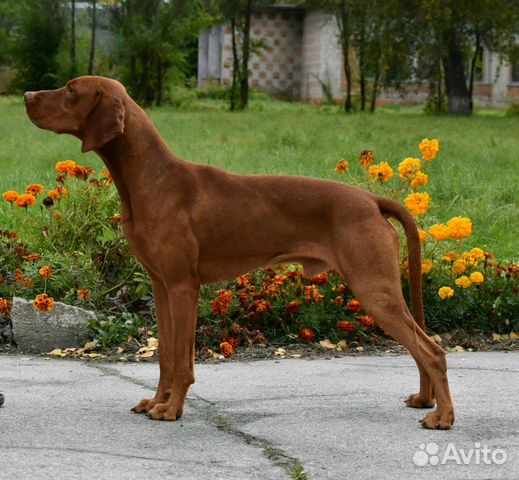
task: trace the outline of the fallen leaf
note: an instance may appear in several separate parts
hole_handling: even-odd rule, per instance
[[[57,348],[53,350],[52,351],[47,353],[47,355],[58,356],[62,356],[62,350],[58,348]]]
[[[319,342],[321,346],[321,347],[329,349],[334,349],[338,346],[337,345],[332,343],[329,339],[326,339]]]

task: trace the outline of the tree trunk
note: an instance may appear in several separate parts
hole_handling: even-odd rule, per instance
[[[76,17],[75,0],[71,0],[71,33],[70,56],[71,66],[70,75],[73,79],[76,75],[77,66],[76,49],[76,35],[75,31]]]
[[[346,95],[344,103],[344,111],[347,113],[351,112],[352,106],[351,89],[351,68],[349,60],[350,40],[348,11],[343,0],[340,5],[340,15],[336,16],[340,35],[344,66],[344,70],[346,86]]]
[[[95,48],[96,23],[96,6],[97,0],[92,0],[92,19],[91,38],[90,51],[89,56],[88,75],[93,75],[94,70]]]
[[[460,115],[471,115],[472,111],[471,101],[467,87],[463,61],[463,55],[457,38],[455,32],[450,32],[448,39],[445,43],[447,50],[443,57],[442,61],[444,69],[445,77],[446,95],[447,93],[449,112]]]
[[[469,87],[468,92],[469,90],[469,95],[471,107],[471,112],[473,108],[473,91],[475,76],[475,70],[478,58],[480,58],[482,53],[481,40],[480,36],[479,31],[476,31],[475,36],[475,49],[474,54],[471,60],[470,68]]]
[[[247,3],[244,18],[242,54],[242,65],[240,83],[240,101],[239,108],[242,110],[247,108],[249,96],[249,72],[250,40],[250,27],[252,11],[252,0],[247,0]]]
[[[241,78],[240,68],[240,64],[238,56],[236,38],[236,18],[234,15],[231,19],[231,33],[232,47],[233,59],[232,78],[231,91],[230,106],[230,110],[232,111],[236,110],[237,90],[237,86],[240,76]]]

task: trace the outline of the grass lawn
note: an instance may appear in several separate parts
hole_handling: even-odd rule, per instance
[[[216,165],[236,172],[251,173],[279,173],[337,179],[334,167],[339,159],[344,158],[354,164],[361,150],[374,150],[376,161],[388,161],[395,170],[401,159],[410,156],[419,156],[417,145],[424,138],[439,138],[441,145],[441,155],[430,166],[430,183],[426,189],[432,196],[434,222],[445,222],[452,216],[468,216],[474,221],[474,234],[468,241],[468,246],[478,246],[495,252],[499,258],[519,260],[519,123],[517,118],[507,117],[495,112],[484,111],[470,118],[424,116],[418,108],[388,108],[374,115],[364,114],[345,115],[332,108],[320,109],[306,105],[265,102],[265,106],[254,103],[252,111],[233,114],[217,108],[194,111],[181,111],[165,108],[150,111],[150,116],[172,150],[185,159]],[[79,141],[73,137],[57,135],[40,130],[31,123],[25,115],[21,99],[0,98],[0,189],[23,189],[29,182],[39,182],[51,187],[55,174],[53,167],[58,160],[70,159],[99,168],[102,164],[95,154],[81,155]],[[9,205],[2,201],[0,205],[0,229],[13,228]]]

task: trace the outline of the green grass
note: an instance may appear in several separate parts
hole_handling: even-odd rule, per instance
[[[306,105],[266,101],[253,103],[249,112],[231,113],[224,111],[221,104],[208,101],[202,105],[205,109],[194,111],[181,111],[165,108],[150,111],[150,116],[172,150],[178,155],[189,160],[216,165],[236,172],[249,173],[283,173],[337,179],[334,169],[336,162],[343,157],[355,163],[361,150],[368,149],[375,151],[376,161],[388,161],[395,169],[400,161],[407,156],[419,156],[417,145],[424,137],[440,139],[441,153],[431,166],[429,190],[434,202],[431,212],[437,221],[444,222],[455,215],[468,216],[474,221],[474,234],[467,244],[488,249],[505,259],[519,260],[519,121],[495,111],[483,111],[470,118],[424,115],[419,108],[387,108],[374,115],[362,114],[344,115],[333,107],[317,108]],[[23,189],[28,182],[51,182],[55,175],[52,167],[56,161],[70,159],[99,168],[102,164],[95,154],[81,155],[79,141],[73,137],[57,135],[37,129],[25,116],[21,99],[0,98],[0,189]],[[12,228],[8,204],[0,202],[0,224]]]

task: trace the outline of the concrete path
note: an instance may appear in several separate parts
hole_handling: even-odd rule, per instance
[[[9,480],[68,479],[240,479],[423,479],[519,479],[519,352],[509,353],[457,353],[448,355],[451,386],[457,409],[457,423],[452,431],[426,431],[417,423],[425,412],[404,407],[403,399],[417,388],[418,374],[412,359],[406,356],[370,356],[337,358],[330,360],[272,360],[249,363],[226,363],[197,365],[197,383],[192,387],[184,415],[179,422],[158,422],[130,412],[129,408],[142,397],[152,395],[158,376],[158,364],[122,364],[52,360],[23,356],[0,356],[0,390],[7,398],[0,410],[0,478]]]

